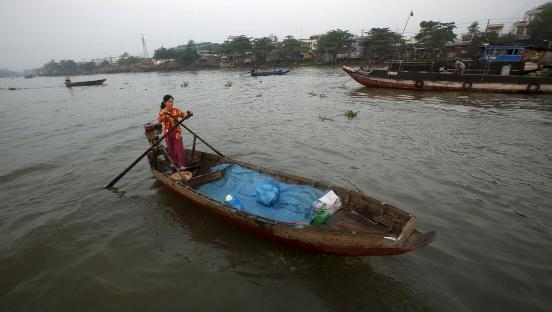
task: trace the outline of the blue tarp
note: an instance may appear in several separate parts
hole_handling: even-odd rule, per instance
[[[309,224],[314,213],[313,202],[328,192],[310,186],[282,183],[269,176],[250,169],[245,168],[235,164],[221,164],[211,168],[211,172],[215,172],[227,168],[226,173],[222,179],[201,186],[197,189],[202,194],[224,204],[226,195],[231,194],[238,197],[243,206],[243,210],[252,214],[274,220],[279,221],[302,224]],[[256,187],[265,183],[272,183],[278,186],[280,190],[278,198],[274,205],[270,206],[265,206],[259,203],[256,198]]]

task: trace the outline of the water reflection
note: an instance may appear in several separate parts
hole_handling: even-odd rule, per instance
[[[445,105],[459,105],[487,109],[491,108],[506,109],[525,109],[552,112],[552,95],[539,95],[529,94],[525,95],[515,94],[488,93],[464,92],[440,92],[428,91],[406,90],[396,90],[392,89],[359,87],[349,92],[352,97],[357,99],[365,97],[377,98],[385,100],[414,101],[437,103]]]

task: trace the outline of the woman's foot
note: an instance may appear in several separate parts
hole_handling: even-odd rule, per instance
[[[186,171],[186,167],[182,166],[181,166],[179,170],[182,171]]]

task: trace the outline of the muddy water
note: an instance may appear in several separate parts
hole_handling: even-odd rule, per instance
[[[0,311],[100,311],[234,310],[393,311],[548,311],[551,305],[552,271],[549,264],[552,257],[552,96],[446,93],[364,89],[336,68],[293,69],[287,76],[251,78],[239,70],[126,74],[71,78],[75,81],[107,78],[107,86],[64,88],[62,78],[0,79],[0,190]],[[155,118],[162,95],[174,95],[176,106],[195,113],[186,124],[221,152],[238,159],[293,174],[331,182],[395,204],[417,216],[419,229],[439,231],[438,240],[424,248],[398,257],[343,257],[306,253],[253,237],[186,203],[154,181],[145,160],[141,162],[109,192],[102,188],[147,148],[142,124]],[[359,114],[349,121],[343,114],[349,109]]]

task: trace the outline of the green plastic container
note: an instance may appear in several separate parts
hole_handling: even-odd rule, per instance
[[[310,225],[320,225],[325,223],[328,219],[330,215],[328,210],[324,209],[317,209],[315,214],[310,223],[312,224]]]

